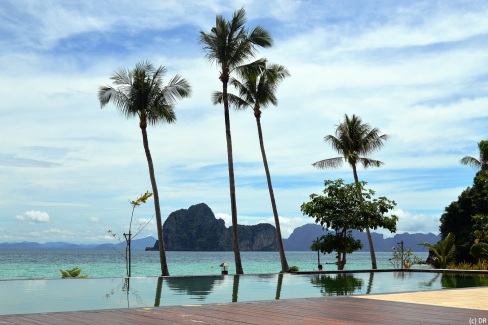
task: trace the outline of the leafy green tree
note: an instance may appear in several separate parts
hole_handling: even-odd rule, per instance
[[[379,129],[373,128],[368,124],[362,122],[361,118],[353,114],[351,118],[346,113],[344,121],[336,127],[335,135],[328,135],[324,137],[325,142],[329,143],[335,151],[343,156],[325,159],[311,164],[319,169],[336,168],[341,167],[345,161],[352,167],[355,182],[358,183],[359,179],[357,173],[357,167],[358,163],[362,164],[364,168],[373,167],[380,167],[385,163],[364,156],[383,147],[383,142],[389,138],[386,134],[380,135]],[[372,264],[372,269],[377,269],[377,263],[373,243],[370,232],[370,229],[373,225],[364,229],[366,229]]]
[[[338,270],[343,270],[345,266],[346,262],[346,255],[350,254],[363,248],[363,246],[360,240],[356,240],[352,235],[352,231],[346,228],[337,229],[334,233],[329,233],[320,237],[318,241],[314,241],[310,247],[310,249],[315,251],[319,251],[324,254],[326,253],[329,254],[333,252],[337,252],[337,260],[336,265],[338,266]]]
[[[474,235],[475,239],[473,244],[470,249],[470,254],[479,260],[483,262],[488,262],[488,215],[479,214],[474,216],[473,215],[474,230],[475,228]]]
[[[232,19],[228,21],[221,15],[216,15],[216,24],[208,34],[200,30],[200,43],[203,44],[203,48],[206,53],[206,57],[209,61],[218,65],[220,69],[220,74],[219,78],[222,83],[222,94],[223,100],[228,162],[230,195],[233,232],[233,240],[236,269],[236,274],[244,274],[240,254],[237,221],[237,209],[236,202],[231,133],[229,111],[228,91],[227,91],[230,74],[238,67],[254,56],[256,52],[256,47],[268,47],[272,45],[272,39],[269,33],[263,28],[258,26],[249,31],[245,28],[246,18],[246,11],[242,8],[234,12]]]
[[[488,215],[488,181],[478,173],[474,178],[473,185],[464,190],[459,196],[457,200],[452,202],[445,210],[440,219],[440,230],[442,238],[446,238],[449,233],[455,234],[455,259],[456,263],[476,263],[476,259],[470,252],[472,246],[476,239],[475,232],[477,229],[473,216],[480,215]]]
[[[348,231],[353,229],[363,231],[369,227],[376,229],[379,227],[388,229],[392,232],[396,232],[396,224],[399,218],[394,215],[389,216],[385,215],[396,206],[395,202],[390,200],[385,197],[373,198],[375,192],[370,189],[365,189],[366,182],[356,182],[349,184],[345,184],[341,178],[335,181],[327,180],[323,183],[325,183],[324,195],[310,194],[311,201],[302,204],[301,209],[302,212],[312,218],[323,227],[328,230],[331,229],[336,233],[327,235],[313,248],[319,249],[323,252],[329,253],[333,251],[337,252],[337,261],[338,269],[342,270],[346,263],[346,254],[350,253],[361,248],[362,246],[359,241],[355,241]]]
[[[286,258],[283,245],[279,219],[271,178],[265,151],[261,123],[261,108],[266,108],[269,104],[277,105],[276,93],[278,84],[286,77],[290,75],[287,69],[283,66],[276,64],[266,66],[266,60],[259,60],[251,64],[239,67],[237,70],[241,80],[231,78],[230,83],[238,90],[238,95],[228,93],[229,102],[237,109],[252,108],[256,121],[260,146],[268,187],[275,224],[277,235],[277,241],[281,264],[282,272],[287,272],[289,268]],[[214,104],[222,104],[223,100],[223,92],[214,92]]]
[[[162,79],[166,73],[166,69],[163,65],[156,69],[151,63],[145,61],[136,64],[135,69],[121,69],[113,74],[111,78],[115,86],[100,86],[98,96],[102,108],[111,101],[119,111],[128,118],[138,117],[143,140],[143,144],[147,160],[154,199],[160,257],[161,270],[163,276],[169,275],[164,245],[159,197],[154,170],[153,162],[149,148],[147,129],[148,124],[155,125],[162,123],[173,123],[177,121],[174,109],[177,100],[191,96],[191,87],[188,81],[178,75],[174,76],[165,86]]]
[[[455,254],[455,235],[451,233],[447,235],[447,237],[443,239],[436,244],[432,245],[426,242],[418,244],[429,248],[429,252],[434,255],[428,259],[427,263],[431,264],[435,268],[446,269],[450,263],[454,260]]]

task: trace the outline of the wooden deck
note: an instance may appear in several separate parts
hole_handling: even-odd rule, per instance
[[[332,297],[249,302],[193,306],[184,306],[88,311],[0,316],[0,324],[95,324],[99,325],[124,324],[296,324],[302,325],[311,324],[480,324],[483,319],[488,323],[488,311],[463,308],[437,306],[425,304],[398,302],[384,300],[366,299],[350,296]]]

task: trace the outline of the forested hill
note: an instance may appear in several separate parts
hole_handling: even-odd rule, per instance
[[[431,233],[427,234],[418,233],[412,234],[406,233],[400,234],[396,234],[392,237],[386,238],[381,234],[371,232],[371,234],[375,251],[387,251],[391,252],[393,247],[402,241],[403,241],[405,249],[410,249],[413,251],[426,251],[427,249],[423,246],[419,246],[418,243],[427,242],[433,245],[437,243],[440,239],[440,235],[436,235]],[[307,224],[295,229],[288,239],[283,239],[283,244],[286,251],[309,251],[312,242],[326,233],[319,224]],[[361,251],[369,251],[367,238],[365,232],[353,231],[353,237],[356,239],[360,239],[364,246]]]
[[[204,203],[191,206],[189,209],[182,209],[172,212],[164,222],[163,229],[165,249],[169,251],[229,251],[233,250],[233,242],[232,227],[226,228],[225,223],[222,219],[217,219],[211,209]],[[251,226],[238,225],[239,233],[240,249],[243,251],[277,251],[276,231],[275,227],[270,224],[259,224]],[[145,250],[158,250],[158,244],[157,240],[153,247],[149,247]]]

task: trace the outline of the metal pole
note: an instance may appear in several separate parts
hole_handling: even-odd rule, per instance
[[[128,243],[129,257],[129,278],[131,275],[131,232],[129,231]]]
[[[321,250],[317,249],[317,255],[318,261],[318,265],[320,265],[320,251]],[[318,246],[319,238],[319,237],[317,237],[317,244]]]
[[[401,264],[402,262],[401,267],[403,270],[404,266],[404,242],[402,241],[400,242],[401,246]]]

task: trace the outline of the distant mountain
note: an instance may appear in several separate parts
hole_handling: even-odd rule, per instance
[[[407,233],[397,234],[390,238],[386,238],[381,234],[371,232],[374,247],[376,252],[385,251],[391,252],[394,246],[395,246],[403,240],[405,249],[410,249],[413,251],[425,250],[425,248],[417,244],[425,242],[432,244],[436,243],[441,239],[440,235],[436,235],[431,233],[427,234],[418,233],[412,234]],[[309,251],[312,242],[326,233],[319,224],[307,224],[295,229],[288,239],[283,239],[283,244],[286,251]],[[357,231],[352,232],[354,238],[362,241],[364,247],[361,251],[369,252],[369,248],[366,233]]]
[[[22,242],[18,243],[0,243],[0,250],[73,250],[94,249],[101,250],[112,249],[125,250],[125,243],[111,244],[104,244],[100,245],[96,244],[75,244],[63,242],[50,242],[42,244],[34,242]],[[148,245],[152,245],[156,239],[153,237],[148,237],[140,239],[135,239],[131,241],[131,249],[136,250],[144,250]]]
[[[223,219],[217,219],[209,207],[202,203],[192,206],[188,209],[183,209],[173,212],[164,223],[165,247],[167,251],[232,251],[232,227],[226,228]],[[251,226],[239,225],[239,233],[241,251],[277,251],[275,226],[268,224],[260,224]],[[424,242],[435,244],[440,240],[440,235],[415,233],[396,234],[392,237],[386,238],[381,234],[371,232],[375,251],[391,251],[394,246],[403,241],[405,249],[410,249],[414,251],[427,250],[418,244]],[[34,242],[21,242],[17,243],[0,243],[0,250],[79,250],[86,249],[107,250],[116,249],[120,251],[124,251],[126,243],[108,244],[75,244],[64,242],[50,242],[42,244]],[[283,244],[286,251],[309,251],[312,242],[326,233],[319,224],[307,224],[295,229],[288,239],[283,239]],[[158,244],[156,238],[150,237],[132,240],[131,245],[132,250],[158,250]],[[364,246],[363,251],[369,251],[367,238],[364,232],[353,231],[354,238],[360,239]]]
[[[222,219],[217,219],[211,209],[205,203],[201,203],[186,209],[182,209],[172,212],[168,217],[164,223],[163,228],[165,247],[166,251],[229,251],[233,250],[233,240],[232,227],[226,228],[225,223]],[[259,224],[250,226],[238,225],[240,249],[243,251],[277,251],[276,228],[269,224]],[[157,241],[146,250],[159,250],[159,245]]]

